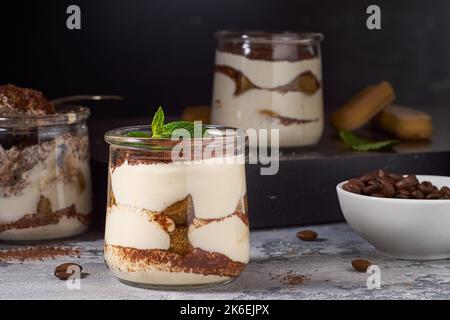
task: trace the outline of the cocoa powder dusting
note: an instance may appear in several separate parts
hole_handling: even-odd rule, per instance
[[[173,272],[189,272],[206,275],[215,275],[232,277],[236,277],[245,269],[246,264],[234,261],[222,254],[213,252],[209,252],[196,248],[184,255],[159,249],[139,249],[105,244],[105,254],[113,255],[119,258],[122,262],[134,264],[134,267],[129,267],[128,272],[144,271],[146,266],[152,266],[164,271]]]
[[[289,82],[283,85],[272,88],[265,88],[256,85],[243,73],[229,66],[221,65],[215,65],[215,72],[223,74],[231,79],[235,85],[234,95],[238,96],[251,89],[268,90],[278,92],[284,94],[288,92],[301,92],[308,95],[312,95],[320,89],[320,83],[316,76],[310,71],[305,71]]]
[[[310,280],[310,276],[308,275],[296,274],[291,270],[284,274],[275,274],[269,273],[270,277],[271,275],[271,280],[279,280],[282,284],[291,285],[291,286],[303,284],[305,282]]]
[[[318,122],[319,120],[318,118],[314,119],[299,119],[288,117],[282,116],[275,112],[267,109],[263,109],[258,112],[262,115],[270,118],[277,119],[282,125],[286,125],[286,126],[294,124],[300,125],[301,124],[305,124],[314,122]]]
[[[20,248],[16,248],[6,249],[0,250],[0,262],[7,262],[18,261],[22,262],[27,261],[34,261],[39,260],[54,259],[58,257],[63,256],[78,257],[81,251],[80,248],[64,247],[35,246],[29,246],[31,247]]]

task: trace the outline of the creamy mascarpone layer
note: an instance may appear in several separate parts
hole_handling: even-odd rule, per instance
[[[105,253],[105,259],[110,269],[116,277],[128,281],[146,284],[159,285],[193,285],[224,282],[230,280],[230,277],[213,275],[206,275],[187,272],[172,272],[159,270],[149,265],[145,266],[142,270],[130,272],[127,270],[132,269],[133,271],[136,267],[135,264],[123,261],[121,258],[107,251]]]
[[[220,51],[216,51],[216,65],[221,65],[228,66],[240,71],[256,85],[263,88],[272,88],[287,84],[300,74],[306,71],[311,71],[321,82],[321,62],[320,58],[307,59],[294,62],[284,61],[272,61],[248,59],[244,56]]]
[[[86,161],[75,163],[75,167],[79,169],[84,178],[85,184],[85,188],[81,190],[76,181],[64,181],[56,169],[56,164],[46,166],[45,168],[39,165],[34,166],[32,169],[24,173],[23,177],[26,181],[26,187],[16,194],[12,194],[5,197],[0,198],[0,224],[7,223],[11,223],[18,220],[26,214],[36,213],[40,194],[46,197],[51,201],[53,211],[61,210],[75,204],[77,212],[81,214],[89,214],[91,211],[91,186],[89,165]]]
[[[289,92],[285,93],[256,89],[252,89],[238,96],[234,96],[235,84],[232,79],[221,73],[215,73],[214,80],[214,96],[212,118],[212,123],[247,129],[253,128],[260,129],[280,129],[280,146],[303,145],[315,144],[320,139],[323,129],[324,124],[323,117],[323,103],[322,88],[312,95],[307,95],[301,92]],[[297,119],[318,119],[318,122],[303,123],[284,125],[277,118],[272,118],[261,112],[263,110],[269,110],[282,116]]]
[[[9,229],[4,231],[0,233],[0,240],[15,241],[24,241],[47,240],[55,239],[74,236],[82,233],[86,231],[88,227],[79,221],[76,217],[70,218],[63,216],[58,222],[57,224],[51,224],[37,227],[21,229]]]
[[[248,263],[250,250],[249,239],[249,230],[247,225],[240,219],[238,215],[231,215],[231,216],[215,221],[210,222],[206,224],[196,223],[196,218],[189,228],[188,235],[189,240],[193,247],[201,249],[210,252],[215,252],[220,253],[237,262]]]
[[[233,213],[238,202],[246,193],[244,164],[215,164],[206,160],[196,164],[176,164],[172,163],[140,164],[131,165],[126,162],[110,171],[111,185],[116,202],[122,204],[154,211],[162,211],[172,204],[183,199],[190,194],[192,197],[196,218],[211,219],[224,217]]]
[[[105,242],[109,245],[117,245],[126,247],[130,247],[138,249],[162,249],[167,250],[170,245],[170,238],[167,232],[155,221],[151,217],[152,214],[145,210],[133,207],[121,205],[115,205],[108,209],[105,230]]]

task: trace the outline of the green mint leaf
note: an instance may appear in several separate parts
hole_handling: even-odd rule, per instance
[[[146,132],[140,131],[131,131],[126,134],[127,137],[146,138],[150,138],[150,134]]]
[[[363,144],[355,146],[353,146],[353,149],[360,151],[366,152],[367,151],[378,150],[388,148],[390,148],[398,142],[397,140],[386,140],[382,141]]]
[[[157,138],[161,137],[161,134],[163,130],[164,122],[164,112],[162,108],[160,107],[159,107],[153,118],[151,125],[152,132],[152,136],[153,138]]]
[[[162,137],[165,138],[170,138],[172,135],[173,131],[177,130],[178,129],[183,129],[187,130],[190,134],[191,138],[195,137],[194,136],[194,122],[188,121],[175,121],[166,124],[163,126]],[[202,137],[206,129],[202,128]]]
[[[398,143],[398,140],[391,139],[389,140],[379,141],[375,142],[359,137],[350,131],[346,130],[341,130],[339,133],[340,138],[348,145],[353,149],[357,151],[365,151],[363,152],[378,150],[382,149],[389,148]]]

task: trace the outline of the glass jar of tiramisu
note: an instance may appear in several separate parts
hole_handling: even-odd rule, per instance
[[[221,31],[216,33],[217,45],[214,72],[213,99],[212,104],[212,123],[249,129],[279,129],[279,142],[281,147],[304,146],[316,144],[322,135],[324,124],[320,43],[323,36],[317,33],[302,33],[290,32],[278,33]]]
[[[150,138],[150,126],[118,128],[105,134],[105,139],[110,145],[108,198],[105,234],[105,260],[109,268],[118,279],[128,284],[149,288],[184,288],[209,286],[230,281],[240,275],[249,260],[249,231],[247,213],[245,167],[245,131],[212,126],[204,126],[208,131],[208,138],[173,140],[169,138]],[[226,144],[226,152],[219,151]]]
[[[56,110],[39,92],[29,89],[23,89],[9,85],[0,87],[0,241],[23,241],[46,240],[74,236],[87,230],[91,211],[91,185],[88,136],[86,121],[90,111],[84,107],[61,107]]]

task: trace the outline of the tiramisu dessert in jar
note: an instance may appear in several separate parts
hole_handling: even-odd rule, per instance
[[[0,241],[25,241],[46,240],[74,236],[87,230],[91,211],[91,179],[90,175],[88,134],[86,122],[90,111],[83,107],[71,107],[67,106],[55,108],[40,92],[30,89],[20,88],[13,85],[1,85],[0,90]]]
[[[203,131],[208,128],[208,138],[183,138],[182,142],[195,144],[190,154],[191,146],[178,150],[180,140],[170,138],[170,131],[179,124],[186,129],[186,121],[178,121],[165,124],[166,134],[158,134],[155,125],[122,128],[106,133],[105,138],[110,145],[109,176],[109,185],[105,234],[105,260],[109,268],[118,279],[128,284],[149,288],[187,288],[208,286],[227,282],[239,276],[249,261],[249,232],[247,212],[244,154],[245,144],[245,131],[212,126],[203,127]],[[227,140],[227,152],[219,152],[217,148]],[[160,109],[153,122],[162,114]]]
[[[222,31],[216,33],[217,45],[214,72],[213,99],[212,104],[212,123],[248,129],[279,129],[279,142],[281,147],[304,146],[316,144],[320,139],[324,128],[322,81],[320,46],[322,35],[317,33],[294,33],[290,32],[280,33]]]

